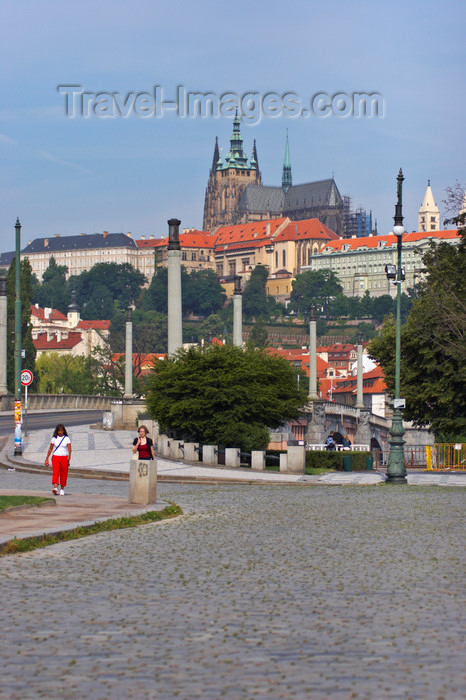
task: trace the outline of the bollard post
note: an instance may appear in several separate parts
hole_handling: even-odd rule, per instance
[[[157,487],[157,462],[152,460],[130,460],[129,500],[130,502],[144,505],[156,503]]]
[[[203,445],[203,464],[208,465],[218,465],[218,446],[210,445]]]
[[[238,448],[225,448],[225,466],[235,468],[240,467],[240,452]]]
[[[254,471],[265,471],[265,452],[256,450],[251,452],[251,469]]]
[[[199,443],[184,443],[184,460],[188,462],[199,462]]]

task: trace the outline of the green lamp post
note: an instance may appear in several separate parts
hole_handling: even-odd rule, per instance
[[[14,412],[15,424],[14,455],[22,455],[21,434],[21,349],[22,344],[21,333],[21,318],[22,312],[21,295],[20,238],[21,230],[21,226],[18,216],[15,224],[16,240],[15,265],[16,277],[15,324],[14,375],[15,379],[15,407]]]
[[[386,270],[388,279],[394,279],[397,287],[396,300],[396,333],[395,356],[395,391],[393,415],[389,441],[390,447],[387,470],[387,483],[407,483],[404,450],[404,432],[401,410],[402,402],[400,398],[401,335],[401,283],[404,279],[404,272],[402,268],[402,237],[405,232],[403,225],[402,206],[402,183],[404,179],[401,167],[397,179],[397,203],[395,209],[394,225],[393,232],[397,238],[397,266],[387,265]]]

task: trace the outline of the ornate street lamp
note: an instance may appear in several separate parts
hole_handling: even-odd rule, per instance
[[[400,398],[400,374],[401,352],[401,283],[404,278],[404,272],[402,268],[402,237],[405,230],[403,226],[402,205],[402,183],[404,179],[401,167],[397,179],[397,203],[395,209],[394,225],[393,232],[397,238],[397,249],[396,284],[397,288],[396,301],[396,335],[395,358],[395,391],[392,424],[389,441],[390,447],[387,470],[387,483],[407,483],[404,450],[404,432],[401,410],[404,403]],[[393,279],[393,266],[386,266],[392,269],[386,271],[388,279]]]

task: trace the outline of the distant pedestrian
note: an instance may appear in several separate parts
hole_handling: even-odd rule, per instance
[[[139,437],[134,439],[133,444],[132,450],[134,454],[138,453],[138,459],[143,460],[155,460],[155,455],[154,451],[153,442],[149,435],[148,429],[145,425],[141,425],[138,430]]]
[[[343,447],[342,448],[343,450],[348,451],[351,449],[351,445],[352,445],[351,441],[348,437],[347,435],[344,435],[342,443]]]
[[[67,482],[68,471],[71,457],[71,442],[64,424],[58,424],[54,431],[45,461],[45,466],[49,466],[49,458],[52,453],[52,494],[64,496]]]
[[[329,451],[335,451],[336,449],[336,445],[334,437],[334,433],[335,432],[331,431],[327,439],[326,444],[326,449]]]

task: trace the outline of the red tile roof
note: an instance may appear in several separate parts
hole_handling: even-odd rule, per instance
[[[320,239],[325,240],[338,240],[338,235],[316,218],[294,222],[290,222],[287,227],[274,238],[275,242],[280,241],[299,240],[316,240]]]
[[[81,320],[76,327],[85,330],[93,329],[98,330],[108,330],[111,325],[111,320]]]
[[[385,245],[381,247],[387,247],[396,246],[397,238],[394,234],[371,236],[356,238],[342,238],[330,241],[325,247],[323,253],[336,252],[340,252],[345,245],[348,250],[354,250],[366,247],[372,249],[378,248],[380,243]],[[458,230],[444,230],[442,231],[418,232],[405,233],[402,237],[403,243],[413,243],[428,240],[436,240],[443,241],[459,239]]]
[[[180,244],[182,248],[213,248],[216,237],[216,235],[203,231],[194,230],[180,234]],[[141,239],[136,241],[137,248],[153,248],[164,247],[168,245],[168,236],[158,239]]]
[[[287,220],[286,216],[281,218],[264,221],[249,222],[242,224],[224,226],[217,229],[216,234],[215,248],[221,247],[222,250],[224,246],[234,243],[237,244],[247,241],[253,243],[256,241],[262,241],[269,240]]]
[[[67,320],[67,316],[66,316],[57,309],[52,309],[48,318],[45,317],[45,310],[39,307],[39,308],[34,305],[31,305],[31,315],[39,319],[47,321],[62,320]]]
[[[80,343],[82,339],[82,334],[70,331],[67,338],[62,338],[59,342],[56,334],[49,340],[47,340],[47,333],[42,333],[35,339],[33,339],[33,343],[36,350],[64,350],[71,349]]]

